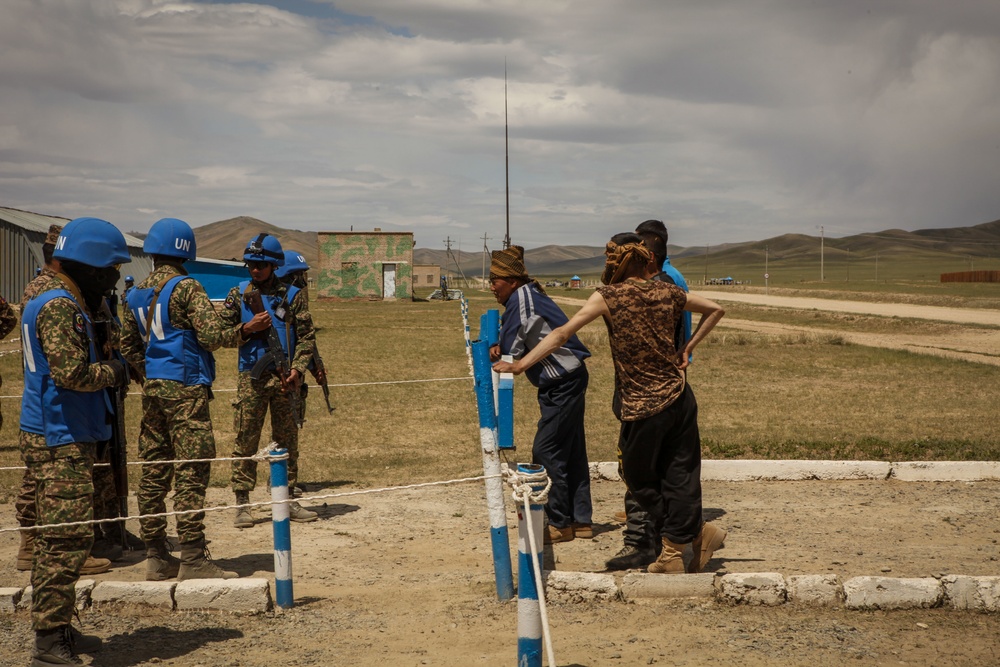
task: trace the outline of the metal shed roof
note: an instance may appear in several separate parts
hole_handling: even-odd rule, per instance
[[[51,224],[66,225],[70,219],[56,216],[51,216],[5,207],[0,207],[0,218],[26,229],[47,234]],[[123,232],[128,247],[136,247],[142,250],[143,240]]]

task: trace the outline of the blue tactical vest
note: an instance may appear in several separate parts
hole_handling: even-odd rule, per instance
[[[289,315],[286,311],[284,318],[278,318],[275,312],[282,304],[282,299],[275,295],[262,294],[262,301],[265,309],[272,318],[272,325],[275,330],[287,358],[290,359],[296,344],[296,335],[294,327],[286,327],[285,320]],[[239,372],[250,371],[260,357],[267,353],[268,347],[265,340],[251,339],[239,348]],[[247,323],[252,319],[253,315],[242,297],[251,281],[242,281],[239,286],[242,322]],[[286,296],[289,305],[299,291],[297,287],[288,285]]]
[[[38,339],[36,328],[37,318],[42,307],[54,298],[66,297],[79,305],[71,294],[63,289],[55,289],[43,293],[28,302],[22,315],[22,350],[24,365],[24,393],[22,397],[20,428],[24,431],[45,436],[46,444],[52,447],[78,442],[83,443],[101,442],[111,438],[110,415],[114,412],[106,391],[85,392],[55,386],[50,374],[50,366]],[[90,344],[89,349],[89,363],[98,362],[93,323],[81,309],[81,315]]]
[[[169,317],[169,303],[172,293],[178,284],[189,276],[175,276],[165,284],[156,302],[155,312],[148,321],[153,333],[146,332],[147,320],[155,289],[134,287],[130,290],[128,306],[137,322],[140,333],[147,342],[146,351],[146,378],[172,380],[188,386],[204,385],[211,386],[215,378],[215,356],[199,344],[194,330],[174,328]]]

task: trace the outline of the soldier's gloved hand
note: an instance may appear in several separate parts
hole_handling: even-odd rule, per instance
[[[120,361],[116,359],[113,359],[101,362],[101,365],[111,370],[114,376],[114,382],[112,386],[117,387],[125,387],[129,384],[128,372],[124,364]]]

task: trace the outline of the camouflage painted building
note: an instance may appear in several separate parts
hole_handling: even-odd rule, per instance
[[[412,232],[376,232],[318,232],[319,257],[317,270],[313,271],[316,281],[316,293],[318,298],[343,300],[354,299],[412,299],[413,252],[414,242]]]

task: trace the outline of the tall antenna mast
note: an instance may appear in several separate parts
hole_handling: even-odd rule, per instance
[[[506,219],[506,231],[503,243],[503,249],[511,247],[509,229],[510,224],[509,207],[509,150],[508,127],[507,90],[507,64],[505,59],[505,177]]]

